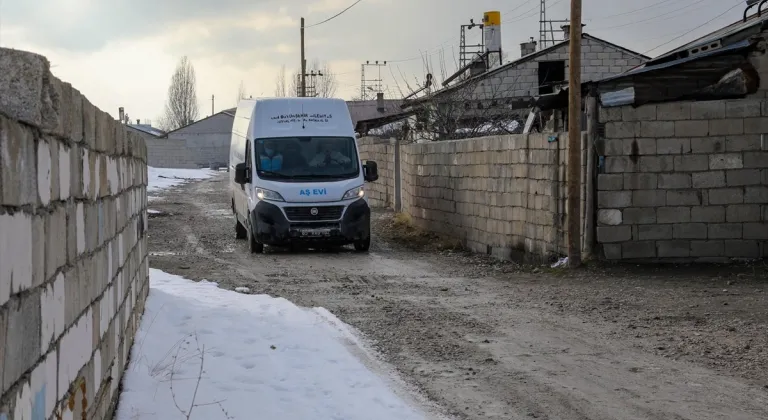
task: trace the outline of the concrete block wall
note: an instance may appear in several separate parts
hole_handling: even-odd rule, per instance
[[[502,70],[490,77],[487,83],[477,86],[473,98],[497,99],[503,97],[520,97],[535,96],[539,94],[539,85],[538,72],[539,62],[548,61],[565,61],[565,80],[568,81],[569,54],[570,46],[566,44],[551,50],[529,61]],[[645,61],[642,57],[617,47],[585,37],[582,41],[582,81],[598,80],[627,71]]]
[[[148,165],[152,167],[165,168],[196,169],[201,167],[188,148],[185,140],[181,139],[155,138],[149,139],[144,138],[147,149],[147,157]]]
[[[72,86],[53,77],[45,57],[23,51],[0,49],[0,418],[9,420],[78,418],[109,419],[118,399],[118,388],[149,289],[146,232],[146,191],[147,181],[146,148],[140,136],[128,132],[109,115],[96,108]]]
[[[742,99],[742,100],[686,102],[601,109],[600,120],[605,123],[605,136],[602,153],[605,157],[605,173],[598,174],[597,193],[598,223],[596,236],[603,249],[604,257],[610,260],[628,260],[726,262],[735,259],[748,259],[768,257],[768,99]]]
[[[462,140],[401,145],[402,209],[411,216],[416,224],[426,229],[458,238],[472,251],[491,254],[504,259],[514,258],[547,259],[567,253],[566,216],[566,182],[567,134],[531,134],[488,137]],[[582,173],[585,173],[586,151],[582,140]],[[584,177],[582,179],[582,216],[585,202]]]
[[[376,182],[366,184],[366,193],[368,194],[369,204],[374,207],[389,208],[393,208],[395,201],[395,173],[394,154],[395,140],[367,137],[358,139],[358,145],[361,159],[364,164],[366,160],[371,160],[377,163],[379,178]]]

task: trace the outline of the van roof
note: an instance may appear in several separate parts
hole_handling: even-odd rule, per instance
[[[238,107],[237,118],[251,118],[249,130],[253,138],[307,136],[325,136],[354,137],[354,129],[346,100],[335,98],[259,98],[240,101]]]

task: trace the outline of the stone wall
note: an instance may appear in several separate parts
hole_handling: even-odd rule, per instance
[[[393,208],[395,200],[395,189],[394,154],[395,140],[371,138],[358,139],[358,144],[360,153],[363,163],[367,160],[371,160],[376,162],[378,167],[379,178],[376,182],[370,183],[366,186],[366,192],[368,196],[369,204],[374,207]]]
[[[118,388],[149,288],[146,233],[146,148],[141,138],[127,131],[109,115],[97,109],[73,87],[51,76],[46,58],[22,51],[0,49],[0,419],[110,418],[118,398]]]
[[[768,99],[744,99],[740,100],[688,102],[602,109],[600,117],[605,124],[605,138],[604,142],[605,172],[598,175],[597,196],[598,219],[597,238],[607,259],[614,260],[727,261],[734,258],[768,257],[768,136]]]
[[[405,145],[401,146],[402,210],[410,215],[416,224],[426,229],[458,238],[471,250],[491,254],[503,259],[516,258],[547,259],[567,253],[566,216],[566,183],[567,134],[532,134],[528,135],[513,135]],[[376,140],[365,138],[360,140],[363,159],[391,160],[393,148],[371,145]],[[582,146],[582,173],[585,173],[586,151]],[[585,202],[584,176],[582,182],[582,216]]]

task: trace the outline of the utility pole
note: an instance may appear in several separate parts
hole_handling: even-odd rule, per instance
[[[214,115],[215,103],[215,97],[216,96],[212,95],[211,100],[212,102],[211,115]]]
[[[568,120],[569,130],[568,143],[567,176],[568,222],[568,236],[569,240],[568,255],[569,266],[573,268],[581,266],[580,216],[581,188],[581,157],[582,153],[581,138],[581,119],[582,115],[581,98],[581,56],[582,26],[581,22],[582,0],[571,0],[569,47],[569,109]]]
[[[301,64],[300,81],[301,97],[306,97],[306,80],[305,76],[306,72],[305,46],[304,36],[305,26],[305,21],[303,16],[300,21],[300,31],[301,43],[300,47],[301,51]]]
[[[368,89],[375,90],[378,94],[378,92],[382,92],[382,87],[381,68],[387,65],[387,60],[380,63],[377,59],[374,63],[367,61],[361,65],[361,100],[366,100],[368,96],[367,92]],[[365,68],[368,66],[373,66],[378,67],[378,79],[365,79]]]

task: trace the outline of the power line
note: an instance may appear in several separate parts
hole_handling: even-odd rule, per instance
[[[362,1],[363,0],[357,0],[352,4],[335,15],[334,15],[329,18],[318,23],[307,26],[306,25],[304,29],[314,27],[328,22],[338,17],[356,5]]]
[[[706,25],[725,15],[732,10],[742,5],[743,5],[743,1],[738,1],[737,3],[722,13],[718,15],[706,22],[693,28],[674,38],[668,41],[653,48],[642,53],[642,55],[646,55],[647,53],[669,44],[681,38]]]
[[[614,17],[621,16],[634,13],[654,7],[662,4],[667,3],[674,0],[662,0],[647,6],[621,13],[610,15],[601,16],[593,18],[585,19],[587,20],[602,19]]]
[[[698,0],[683,7],[663,13],[641,20],[626,23],[607,27],[595,27],[595,29],[603,30],[606,29],[614,29],[633,25],[650,21],[655,20],[661,17],[669,15],[683,10],[703,2],[708,0]]]

